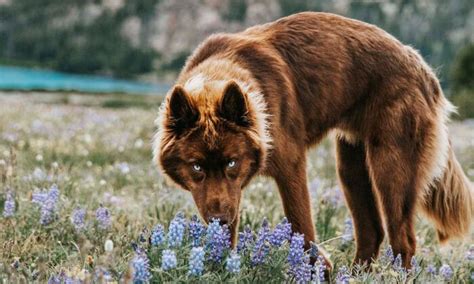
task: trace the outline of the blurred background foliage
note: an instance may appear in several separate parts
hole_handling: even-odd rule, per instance
[[[235,32],[250,26],[302,11],[320,11],[331,12],[362,20],[380,26],[407,44],[414,46],[437,71],[446,92],[459,107],[460,117],[474,117],[474,66],[474,0],[397,0],[375,1],[335,0],[331,1],[301,0],[109,0],[0,0],[0,64],[31,66],[75,73],[98,74],[124,78],[136,78],[149,81],[172,81],[192,50],[208,35],[217,32]]]

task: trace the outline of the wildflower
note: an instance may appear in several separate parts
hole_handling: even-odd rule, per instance
[[[261,227],[258,233],[256,241],[252,251],[251,258],[252,265],[256,265],[264,263],[266,257],[270,249],[270,247],[267,241],[270,235],[270,231],[269,227],[268,222],[265,218],[262,222],[262,223]]]
[[[42,225],[46,225],[50,223],[53,219],[56,212],[58,199],[59,199],[59,190],[56,185],[52,185],[49,192],[39,192],[33,193],[32,202],[35,203],[41,207],[41,211],[40,222]]]
[[[246,225],[243,232],[239,232],[239,238],[237,246],[237,250],[239,253],[247,249],[247,247],[253,243],[254,239],[253,233],[250,227],[251,226]]]
[[[184,237],[185,227],[185,221],[184,217],[182,213],[178,213],[172,221],[171,221],[168,232],[168,243],[170,247],[177,247],[181,246]]]
[[[81,231],[85,226],[85,222],[86,210],[81,208],[76,208],[73,212],[71,216],[71,222],[74,226],[76,230],[77,231]]]
[[[32,202],[36,204],[41,206],[45,200],[46,200],[48,195],[47,192],[33,192],[32,197]]]
[[[339,284],[348,284],[350,279],[351,274],[350,274],[349,270],[346,266],[342,266],[338,271],[336,278],[336,283]]]
[[[299,265],[296,266],[292,268],[290,268],[291,273],[294,277],[296,283],[309,283],[311,280],[312,269],[313,267],[312,266],[309,262],[309,256],[305,255]]]
[[[302,261],[304,253],[304,235],[296,233],[293,235],[291,239],[288,257],[288,262],[291,268],[292,267],[299,265]]]
[[[427,273],[431,275],[431,276],[435,276],[437,274],[437,270],[435,265],[433,264],[429,264],[426,269]]]
[[[394,260],[394,256],[392,248],[389,244],[386,249],[384,251],[381,257],[381,262],[385,264],[391,264]]]
[[[52,275],[48,280],[48,284],[60,284],[62,283],[61,278],[61,277],[56,275]]]
[[[188,226],[189,230],[189,234],[192,240],[192,245],[193,247],[200,246],[201,244],[201,240],[203,236],[205,233],[205,228],[204,226],[199,219],[197,215],[193,215],[190,222]]]
[[[136,253],[134,257],[131,262],[131,266],[133,273],[133,279],[134,283],[144,283],[148,282],[151,277],[151,275],[149,269],[150,269],[149,260],[145,254],[143,253]]]
[[[7,218],[13,216],[15,211],[15,200],[13,194],[13,193],[10,189],[6,194],[6,198],[4,204],[3,217]]]
[[[107,229],[111,224],[110,214],[108,209],[101,204],[100,204],[99,208],[96,211],[96,219],[98,223],[98,227],[102,229]]]
[[[157,246],[161,245],[164,241],[165,237],[164,228],[161,224],[157,224],[153,229],[151,233],[151,240],[150,238],[151,243],[153,246]]]
[[[227,257],[226,264],[226,269],[228,272],[237,274],[240,272],[241,258],[239,254],[234,251],[230,253],[229,257]]]
[[[108,241],[107,239],[104,245],[104,248],[106,252],[112,252],[114,247],[114,244],[112,240],[108,239]]]
[[[342,237],[343,241],[345,242],[349,242],[353,240],[353,223],[351,218],[347,218],[344,223],[344,233]]]
[[[203,272],[204,268],[204,261],[205,253],[203,247],[193,247],[191,250],[189,260],[189,274],[196,276],[201,276]]]
[[[453,276],[453,272],[452,268],[448,265],[447,264],[443,264],[440,268],[439,270],[439,274],[447,281],[451,280],[452,276]]]
[[[302,234],[294,233],[291,239],[288,257],[288,262],[290,267],[288,272],[290,276],[294,277],[295,281],[298,283],[305,283],[311,281],[311,273],[312,267],[309,263],[309,256],[304,254],[304,235]]]
[[[108,283],[113,281],[113,278],[110,272],[104,268],[99,266],[99,267],[96,268],[94,272],[94,279],[93,283]],[[139,282],[138,280],[137,282]]]
[[[174,268],[177,266],[177,260],[175,252],[171,250],[167,249],[163,251],[162,256],[162,261],[161,268],[166,271]]]
[[[228,228],[226,225],[222,226],[219,225],[219,220],[215,219],[208,225],[206,236],[206,248],[209,252],[209,259],[216,263],[221,261],[225,250],[230,247],[230,233]]]
[[[314,269],[313,280],[315,283],[322,283],[325,281],[325,277],[324,275],[326,270],[326,266],[324,260],[320,255],[314,265]]]
[[[269,237],[269,242],[274,246],[278,247],[282,245],[284,241],[290,240],[291,236],[291,225],[288,221],[287,218],[284,218],[281,223],[277,224],[277,225],[270,236]]]
[[[398,254],[393,263],[393,268],[396,270],[398,270],[402,269],[402,261],[401,254]]]
[[[421,269],[414,255],[411,259],[410,263],[411,265],[411,269],[408,271],[411,272],[416,273],[420,271]]]
[[[117,163],[117,167],[121,173],[125,175],[129,173],[130,173],[130,168],[128,164],[129,163],[123,162],[118,164]]]

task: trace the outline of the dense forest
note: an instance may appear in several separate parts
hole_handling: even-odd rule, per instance
[[[474,95],[472,78],[474,30],[474,2],[470,0],[398,0],[376,1],[344,0],[323,1],[309,0],[185,0],[139,0],[0,0],[0,64],[36,66],[74,73],[100,74],[129,78],[145,74],[150,78],[171,80],[195,46],[209,34],[222,31],[237,31],[252,25],[273,20],[283,16],[302,11],[319,11],[332,12],[358,19],[380,26],[404,42],[415,47],[437,71],[447,92],[458,97],[464,106]],[[461,113],[474,109],[473,103]]]

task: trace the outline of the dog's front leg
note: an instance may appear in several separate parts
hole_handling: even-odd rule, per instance
[[[274,175],[275,180],[278,186],[284,209],[285,214],[292,226],[292,231],[304,234],[305,240],[305,249],[309,249],[311,242],[316,242],[315,230],[311,210],[311,204],[309,192],[307,187],[306,168],[305,160],[293,163],[291,168],[289,167],[282,171]],[[331,263],[322,250],[320,250],[321,254],[325,261],[329,271],[332,267]]]

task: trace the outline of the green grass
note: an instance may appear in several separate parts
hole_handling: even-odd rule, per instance
[[[54,103],[38,103],[25,97],[0,97],[2,108],[0,115],[0,201],[8,187],[14,190],[17,206],[14,218],[0,218],[0,278],[12,283],[38,281],[43,283],[52,275],[62,272],[80,277],[84,270],[92,272],[99,267],[104,267],[117,277],[129,274],[129,262],[134,255],[130,244],[137,240],[144,227],[150,229],[157,223],[167,224],[179,210],[189,217],[197,212],[190,195],[168,183],[151,162],[151,141],[158,104],[150,108],[132,103],[123,108],[104,108],[99,104],[82,105]],[[354,242],[344,243],[340,237],[344,231],[344,222],[349,215],[337,185],[333,157],[334,147],[331,139],[326,139],[319,147],[310,153],[308,172],[315,224],[322,245],[330,254],[336,270],[343,265],[350,265],[355,249]],[[438,245],[432,225],[421,215],[417,222],[418,256],[422,266],[448,264],[455,270],[454,282],[469,282],[474,271],[473,261],[468,261],[465,256],[474,239],[472,234],[462,241],[454,241],[442,248]],[[241,226],[249,225],[256,230],[265,216],[273,226],[284,216],[276,185],[273,181],[258,176],[245,191],[242,204]],[[265,278],[267,282],[283,282],[284,277],[273,270],[285,266],[275,263],[287,258],[282,250],[271,257],[271,264],[257,270],[243,269],[240,278],[226,278],[221,266],[215,268],[218,272],[208,271],[202,282],[236,281],[250,282]],[[31,201],[32,193],[43,188],[49,188],[55,182],[61,191],[58,219],[45,227],[39,223],[39,209]],[[465,170],[474,179],[474,125],[457,123],[452,128],[454,145]],[[87,220],[93,220],[100,203],[111,210],[112,226],[107,230],[101,230],[92,222],[86,231],[77,234],[70,220],[71,212],[78,206],[87,208]],[[187,281],[184,265],[186,252],[178,255],[183,265],[167,276],[159,271],[159,252],[157,256],[151,256],[152,272],[158,281]],[[397,274],[390,278],[380,278],[385,268],[374,266],[372,272],[361,273],[356,282],[386,281],[396,282]],[[114,241],[114,251],[105,253],[104,244],[107,239]],[[418,281],[429,281],[424,271]]]

